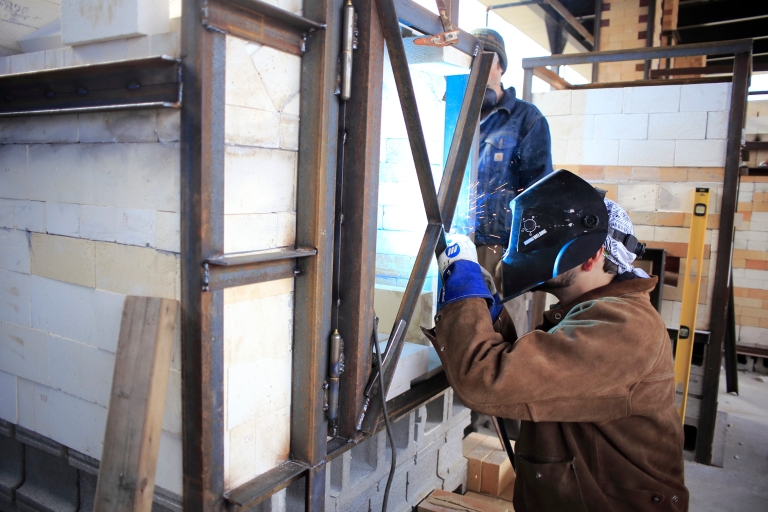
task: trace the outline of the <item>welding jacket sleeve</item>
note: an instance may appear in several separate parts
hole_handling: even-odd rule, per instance
[[[646,294],[629,293],[618,296],[599,297],[585,301],[572,308],[558,324],[547,331],[535,330],[517,339],[506,339],[491,322],[486,301],[474,299],[461,300],[445,306],[436,316],[436,328],[425,332],[435,347],[454,391],[464,405],[480,413],[530,421],[581,422],[601,422],[643,413],[646,408],[669,408],[674,399],[670,343],[663,321],[650,304]]]

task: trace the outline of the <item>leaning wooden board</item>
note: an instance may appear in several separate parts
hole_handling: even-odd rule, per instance
[[[170,299],[130,296],[125,300],[118,344],[102,456],[93,510],[104,512],[151,511],[165,397],[172,354],[172,349],[178,302]]]

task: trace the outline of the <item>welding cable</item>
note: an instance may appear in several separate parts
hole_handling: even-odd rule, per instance
[[[394,475],[396,468],[396,447],[394,441],[385,398],[382,361],[379,344],[377,338],[376,332],[374,330],[374,347],[376,354],[378,367],[379,385],[379,389],[381,397],[382,408],[387,434],[391,449],[391,466],[386,485],[383,499],[382,512],[386,512],[389,494]]]

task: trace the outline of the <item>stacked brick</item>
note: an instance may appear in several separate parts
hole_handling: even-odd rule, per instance
[[[0,333],[0,417],[95,459],[100,459],[124,296],[141,295],[179,299],[179,111],[166,110],[137,111],[22,118],[3,121],[0,131]],[[181,491],[181,391],[179,339],[177,335],[167,395],[156,484],[180,495]]]
[[[459,403],[451,389],[392,424],[397,457],[397,467],[389,495],[388,510],[395,512],[410,511],[435,489],[465,491],[467,472],[467,461],[462,455],[463,430],[470,423],[470,411]],[[390,448],[386,433],[382,431],[368,440],[356,446],[331,462],[326,473],[326,510],[333,511],[365,512],[381,510],[384,492],[391,465]]]
[[[298,148],[301,57],[227,35],[226,39],[224,243],[224,253],[264,250],[294,246],[296,218],[296,176]],[[225,487],[232,490],[288,459],[290,443],[290,413],[292,381],[293,301],[294,278],[224,289],[224,373]]]
[[[730,94],[730,83],[676,86],[664,86],[552,92],[534,96],[534,101],[549,120],[553,141],[553,156],[556,166],[574,171],[597,186],[608,190],[608,197],[615,200],[627,210],[633,220],[638,237],[650,247],[666,249],[669,263],[663,298],[662,315],[668,327],[678,328],[682,293],[682,279],[675,279],[674,262],[679,259],[678,275],[685,273],[694,188],[707,187],[711,192],[697,324],[698,329],[709,330],[709,307],[713,284],[712,275],[716,258]],[[735,249],[747,249],[749,242],[746,232],[763,226],[754,223],[754,213],[747,214],[742,206],[737,217],[738,242]],[[741,187],[742,195],[756,186],[743,180]],[[768,289],[754,274],[753,288]],[[744,287],[743,281],[736,282],[739,271],[735,269],[734,278],[737,288]],[[764,258],[766,253],[750,253],[755,259]],[[756,239],[751,247],[763,247]],[[751,202],[755,197],[743,195]]]

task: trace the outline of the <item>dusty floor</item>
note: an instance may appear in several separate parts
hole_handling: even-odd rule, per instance
[[[721,390],[719,400],[719,410],[728,412],[724,468],[719,468],[700,465],[693,462],[686,462],[686,482],[691,494],[690,512],[768,512],[768,376],[739,371],[739,396],[725,394],[725,374],[721,375]]]

